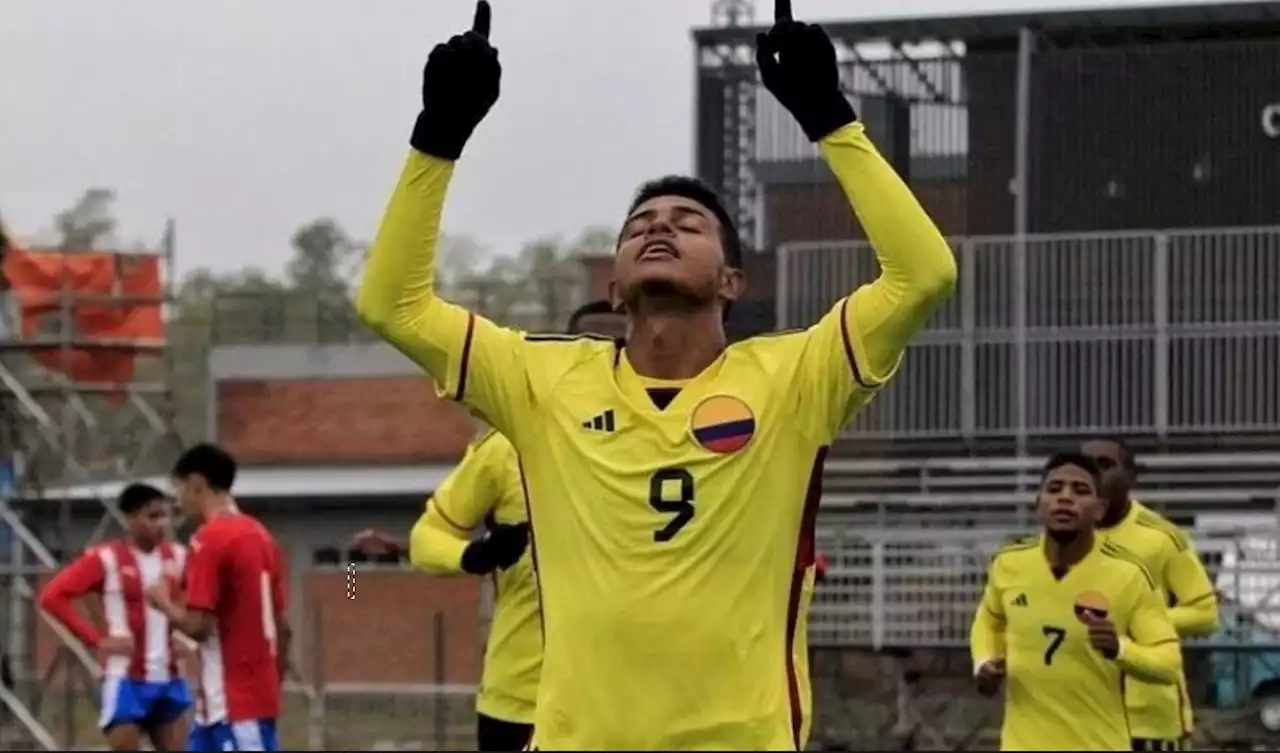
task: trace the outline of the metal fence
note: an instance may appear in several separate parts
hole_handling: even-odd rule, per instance
[[[850,430],[863,437],[936,437],[975,438],[1021,434],[1048,435],[1108,431],[1157,435],[1280,432],[1280,227],[1174,232],[1148,232],[953,239],[961,276],[957,293],[914,342],[900,374],[871,407],[856,418]],[[876,275],[875,256],[864,241],[792,244],[779,249],[777,297],[779,327],[805,326],[815,321],[837,299]]]
[[[819,586],[810,624],[815,713],[814,742],[856,749],[991,749],[1000,718],[998,703],[976,697],[972,690],[967,647],[968,629],[990,554],[1012,531],[869,530],[864,526],[829,522],[820,528],[819,548],[831,562],[828,580]],[[307,601],[319,588],[300,595],[296,669],[279,727],[285,749],[340,750],[468,750],[474,739],[475,683],[448,677],[440,668],[458,652],[473,652],[482,642],[453,639],[442,612],[420,627],[421,640],[432,644],[424,653],[438,657],[433,669],[424,664],[419,677],[391,680],[372,670],[362,678],[356,669],[387,665],[360,659],[385,650],[386,635],[404,635],[401,616],[384,609],[361,610],[356,642],[331,630],[350,623],[350,604]],[[1188,643],[1187,661],[1203,742],[1213,748],[1268,740],[1257,719],[1260,707],[1280,700],[1280,529],[1196,533],[1197,544],[1222,595],[1223,632],[1211,639]],[[38,686],[16,688],[57,745],[69,750],[100,746],[94,680],[47,648],[37,653],[41,670]],[[32,749],[32,742],[10,713],[0,722],[0,750]],[[338,682],[325,668],[340,666],[343,677]],[[325,610],[341,610],[336,623]],[[360,578],[379,578],[373,569]],[[389,570],[388,579],[404,577]]]

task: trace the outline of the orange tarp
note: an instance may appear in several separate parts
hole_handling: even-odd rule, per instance
[[[75,381],[118,383],[131,382],[137,345],[164,340],[159,259],[154,256],[128,255],[106,252],[70,252],[28,251],[11,246],[5,255],[3,272],[18,302],[23,336],[37,341],[43,333],[58,342],[64,313],[70,316],[74,333],[65,340],[83,343],[83,348],[66,350],[56,346],[37,349],[32,355],[47,367],[64,372]],[[113,341],[109,346],[101,341]]]

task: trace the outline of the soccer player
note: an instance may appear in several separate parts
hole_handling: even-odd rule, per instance
[[[522,751],[530,741],[542,658],[542,634],[537,590],[530,556],[525,555],[528,542],[527,514],[518,456],[509,440],[491,429],[472,444],[462,461],[430,498],[425,511],[414,526],[407,545],[384,533],[369,530],[356,535],[356,548],[376,552],[408,550],[413,567],[431,573],[462,573],[492,577],[495,590],[494,608],[477,702],[477,742],[479,751]],[[569,318],[569,333],[587,330],[622,337],[625,333],[625,321],[606,300],[584,304]],[[484,534],[473,540],[474,531],[483,527]]]
[[[1092,459],[1079,453],[1059,453],[1047,462],[1036,503],[1043,533],[1008,545],[997,552],[989,567],[986,586],[971,628],[971,649],[979,692],[993,695],[1005,682],[1001,751],[1081,750],[1106,751],[1128,750],[1131,742],[1124,702],[1124,682],[1137,678],[1153,683],[1175,684],[1181,673],[1181,655],[1176,634],[1153,577],[1137,557],[1095,533],[1106,505],[1099,499],[1100,471]]]
[[[191,691],[177,670],[169,621],[164,614],[146,603],[145,590],[180,578],[186,556],[185,548],[168,540],[171,520],[171,504],[162,491],[138,482],[124,487],[116,503],[125,520],[126,537],[94,546],[55,575],[40,593],[40,606],[84,644],[105,656],[99,725],[111,750],[139,750],[144,732],[157,750],[170,751],[183,750],[188,726],[184,714],[191,704]],[[101,630],[75,608],[74,601],[93,593],[101,596],[106,630]]]
[[[511,441],[520,455],[526,486],[545,637],[533,746],[545,749],[796,750],[804,724],[794,657],[802,584],[794,563],[812,530],[823,456],[841,429],[895,371],[909,339],[952,292],[957,272],[950,248],[904,183],[875,149],[842,92],[834,47],[820,28],[793,20],[784,0],[757,56],[764,82],[819,147],[869,235],[882,270],[878,279],[843,298],[812,328],[726,344],[725,310],[745,290],[741,244],[730,215],[713,192],[694,179],[668,178],[642,186],[620,230],[614,265],[613,295],[629,316],[626,343],[593,337],[539,336],[504,329],[439,297],[434,290],[434,255],[447,188],[464,144],[498,96],[500,66],[489,38],[490,5],[480,1],[472,29],[433,49],[423,74],[423,107],[410,139],[412,149],[370,254],[357,306],[364,321],[433,377],[444,395],[467,405]]]
[[[167,586],[153,588],[147,593],[153,604],[167,615],[177,629],[199,642],[200,683],[196,725],[191,732],[188,751],[260,751],[277,749],[276,721],[280,713],[281,680],[286,666],[291,633],[285,614],[286,605],[280,551],[272,536],[259,521],[239,511],[230,495],[238,467],[231,455],[215,445],[201,444],[186,451],[175,464],[172,475],[183,513],[200,525],[191,538],[185,585],[185,605],[175,598]]]
[[[1153,575],[1170,610],[1170,618],[1181,637],[1202,637],[1212,635],[1219,627],[1217,595],[1204,566],[1187,534],[1165,517],[1131,497],[1137,474],[1136,456],[1121,438],[1105,437],[1084,442],[1082,452],[1095,460],[1101,471],[1101,490],[1107,505],[1101,526],[1109,540],[1135,554]],[[1133,750],[1178,750],[1187,742],[1193,729],[1193,715],[1184,676],[1174,685],[1145,683],[1135,678],[1126,684],[1126,696]]]

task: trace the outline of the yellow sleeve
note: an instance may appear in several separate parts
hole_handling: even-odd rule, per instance
[[[842,300],[808,333],[798,372],[810,381],[807,391],[818,404],[801,412],[819,423],[813,430],[823,441],[834,437],[853,415],[894,372],[911,337],[922,327],[934,310],[950,296],[956,280],[956,263],[949,245],[909,189],[866,136],[862,123],[855,122],[825,137],[819,144],[821,153],[837,179],[871,243],[881,270],[879,277]]]
[[[427,504],[426,509],[411,531],[409,539],[410,562],[416,569],[437,573],[459,573],[462,554],[470,542],[470,533],[492,513],[502,497],[502,482],[510,456],[506,451],[510,446],[505,438],[491,431],[473,443],[460,463],[441,484]]]
[[[1120,651],[1116,660],[1121,669],[1126,673],[1148,682],[1166,684],[1176,684],[1182,676],[1182,658],[1178,636],[1158,591],[1147,580],[1145,572],[1131,587],[1134,594],[1131,600],[1132,608],[1127,634],[1120,637]]]
[[[975,612],[970,632],[970,647],[975,673],[986,661],[1004,657],[1006,652],[1005,637],[1006,619],[998,587],[996,565],[994,561],[988,570],[987,582],[980,602]]]
[[[468,405],[491,424],[510,435],[516,419],[529,404],[525,338],[521,334],[504,328],[438,297],[434,288],[435,249],[439,238],[444,201],[453,172],[453,163],[411,150],[371,248],[357,300],[357,310],[364,323],[425,370],[436,381],[441,395]]]
[[[1169,611],[1171,620],[1179,635],[1187,637],[1204,637],[1216,633],[1220,626],[1220,620],[1216,592],[1204,566],[1191,542],[1187,539],[1184,546],[1167,561],[1164,573],[1165,587],[1175,601]]]

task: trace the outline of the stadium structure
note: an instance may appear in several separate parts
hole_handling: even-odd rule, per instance
[[[1230,692],[1265,697],[1280,712],[1280,633],[1280,515],[1280,137],[1280,8],[1258,2],[973,15],[933,18],[819,21],[836,42],[844,87],[873,137],[952,241],[961,269],[958,293],[913,344],[898,376],[849,429],[827,463],[820,533],[840,572],[821,590],[812,625],[815,643],[840,651],[858,646],[918,657],[932,649],[962,649],[988,549],[976,544],[995,530],[1026,530],[1040,462],[1046,452],[1097,434],[1122,436],[1141,453],[1141,497],[1192,529],[1220,584],[1231,626],[1217,641],[1255,658],[1237,661]],[[719,2],[714,26],[696,30],[696,169],[727,198],[757,252],[748,271],[776,275],[774,294],[739,306],[738,333],[811,325],[842,295],[875,275],[874,257],[817,153],[756,77],[750,2]],[[929,745],[942,712],[913,705],[915,670],[903,671],[887,725],[899,741]],[[1226,695],[1222,671],[1205,671],[1196,703]],[[828,686],[819,698],[848,696]]]

